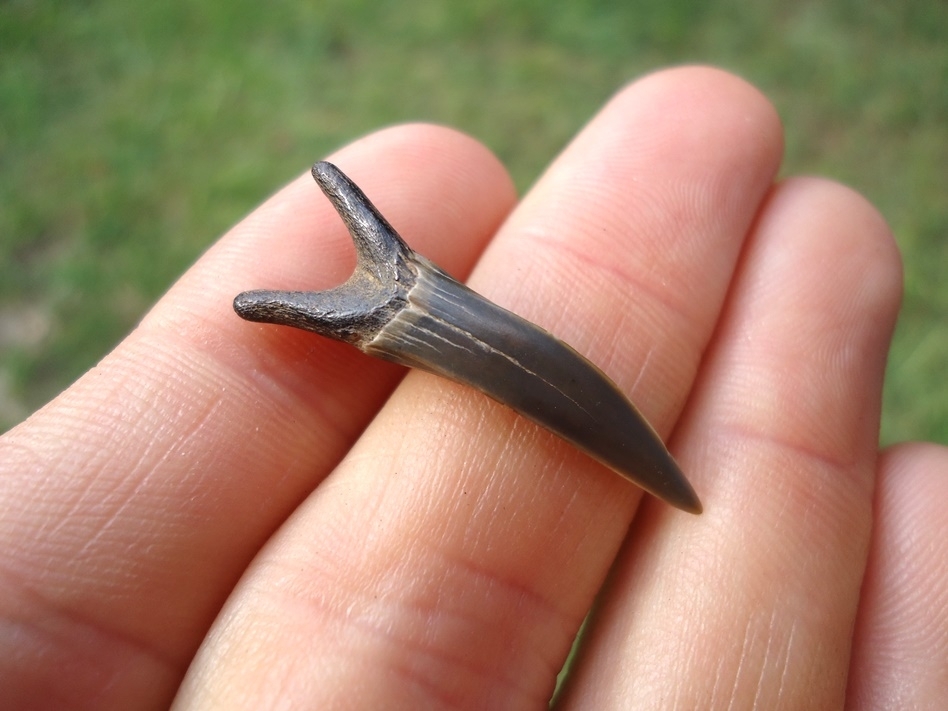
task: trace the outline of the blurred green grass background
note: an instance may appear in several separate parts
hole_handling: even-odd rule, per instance
[[[9,0],[0,5],[0,431],[14,425],[100,359],[213,240],[273,191],[330,150],[366,132],[398,121],[429,120],[457,126],[488,144],[508,166],[522,191],[610,95],[635,76],[671,64],[702,61],[732,70],[758,85],[774,101],[787,127],[785,173],[821,173],[849,183],[879,206],[897,234],[906,264],[906,295],[888,374],[882,439],[927,438],[948,443],[948,400],[942,387],[948,352],[948,143],[948,5],[941,0],[718,1],[660,0],[553,2],[546,0],[473,0],[463,4],[432,0],[291,2],[227,1],[131,3],[121,0],[32,2]]]

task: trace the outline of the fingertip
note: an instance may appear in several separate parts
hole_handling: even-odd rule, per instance
[[[892,505],[894,496],[898,498],[898,505],[906,509],[903,519],[907,521],[918,521],[933,514],[938,521],[944,520],[942,502],[948,500],[948,446],[929,442],[905,442],[886,448],[881,452],[878,463],[879,474],[877,496],[877,501],[881,501],[887,506]]]
[[[667,124],[668,139],[680,148],[682,140],[693,140],[697,151],[716,147],[715,157],[760,164],[775,173],[780,164],[784,147],[783,127],[778,112],[770,99],[755,86],[739,76],[719,68],[702,65],[689,65],[659,70],[629,83],[615,95],[613,102],[630,104],[656,114],[656,120]],[[721,140],[729,135],[731,140]]]
[[[504,165],[494,153],[483,143],[467,133],[449,126],[426,122],[414,122],[387,127],[355,141],[344,149],[345,156],[357,160],[363,159],[363,151],[367,151],[369,160],[381,152],[390,157],[392,161],[408,166],[436,167],[445,171],[458,171],[463,174],[475,174],[490,183],[509,190],[512,198],[517,197],[512,181]]]
[[[893,234],[883,215],[862,194],[850,187],[830,179],[810,176],[788,178],[780,183],[768,205],[765,220],[769,222],[799,223],[799,240],[813,242],[814,260],[821,254],[830,255],[846,272],[859,274],[852,280],[853,288],[841,295],[862,312],[893,325],[901,302],[903,279],[901,255]],[[844,220],[844,230],[840,228],[840,220]]]

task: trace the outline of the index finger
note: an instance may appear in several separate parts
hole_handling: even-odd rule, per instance
[[[0,654],[0,686],[7,701],[23,696],[34,709],[42,698],[96,698],[101,709],[111,700],[124,707],[142,707],[146,696],[168,699],[225,596],[261,544],[340,459],[400,378],[401,370],[309,334],[248,324],[232,313],[231,300],[240,290],[265,286],[318,289],[343,281],[354,263],[351,242],[343,225],[307,174],[278,193],[215,245],[111,355],[51,404],[0,440],[0,612],[14,631],[3,637],[17,648]],[[463,278],[514,200],[512,185],[502,167],[481,145],[456,133],[428,125],[382,131],[347,148],[339,156],[417,247]]]

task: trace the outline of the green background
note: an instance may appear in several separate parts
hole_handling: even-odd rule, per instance
[[[906,295],[888,374],[882,439],[925,438],[948,442],[948,400],[942,387],[948,351],[948,178],[948,6],[943,0],[776,2],[661,0],[554,2],[549,0],[256,2],[245,0],[139,3],[120,0],[45,2],[5,1],[0,7],[0,430],[12,426],[94,364],[218,235],[319,156],[360,135],[396,121],[427,120],[454,125],[487,143],[510,168],[521,192],[604,101],[628,80],[659,67],[687,62],[713,63],[743,75],[771,97],[787,126],[785,173],[827,174],[856,187],[880,207],[895,231],[906,262]]]

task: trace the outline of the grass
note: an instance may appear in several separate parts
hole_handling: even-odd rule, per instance
[[[885,390],[883,439],[928,438],[948,443],[948,399],[939,387],[948,359],[948,283],[940,273],[948,264],[948,50],[944,38],[948,8],[941,0],[760,2],[671,0],[557,3],[546,0],[485,0],[463,3],[411,0],[396,3],[332,0],[316,3],[207,0],[203,3],[57,2],[10,0],[0,5],[0,432],[60,391],[110,349],[173,281],[217,236],[314,159],[361,134],[394,122],[423,119],[454,125],[480,138],[505,160],[522,191],[610,94],[634,76],[668,64],[696,61],[718,64],[751,79],[775,101],[788,129],[785,173],[823,173],[853,185],[879,206],[892,224],[906,258],[906,295]]]

